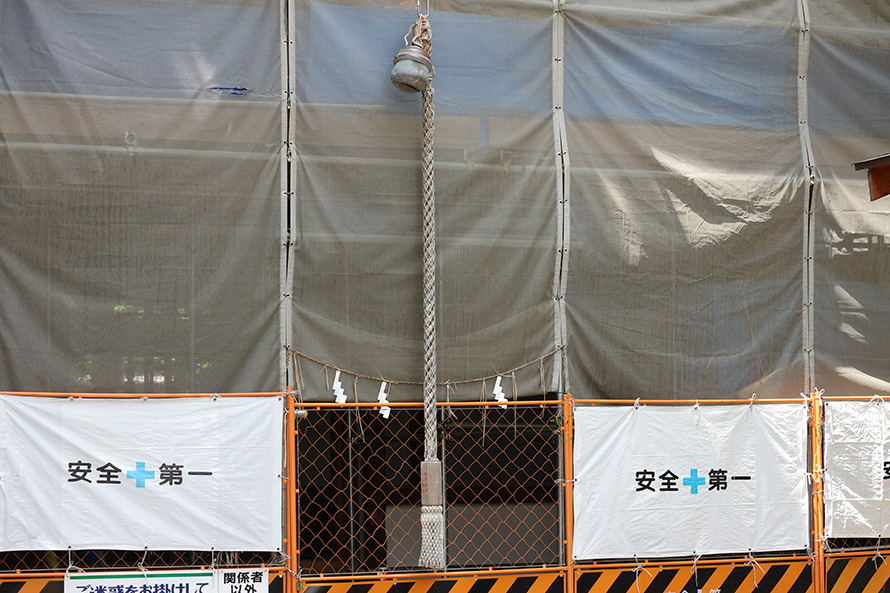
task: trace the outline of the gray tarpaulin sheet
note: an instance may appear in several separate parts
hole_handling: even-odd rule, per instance
[[[163,2],[77,0],[61,2],[0,2],[0,260],[0,388],[29,391],[256,391],[277,389],[279,270],[280,39],[278,2]]]
[[[890,151],[890,14],[885,5],[830,0],[714,1],[599,0],[583,1],[431,1],[435,93],[439,382],[441,399],[490,399],[495,375],[504,374],[508,397],[570,390],[576,397],[698,399],[714,397],[792,396],[816,387],[832,394],[890,394],[890,203],[868,201],[865,174],[849,164]],[[0,3],[0,389],[95,391],[263,391],[298,384],[305,399],[330,400],[333,371],[340,368],[348,398],[375,399],[381,379],[391,383],[390,400],[420,400],[422,379],[420,97],[400,92],[388,81],[392,60],[416,15],[414,1],[142,0]]]

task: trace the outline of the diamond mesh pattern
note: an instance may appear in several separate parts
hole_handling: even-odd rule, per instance
[[[417,569],[420,549],[420,465],[424,451],[423,409],[394,407],[388,420],[372,410],[345,408],[313,411],[298,426],[299,477],[300,565],[304,573],[355,573]],[[440,406],[438,417],[439,448],[445,467],[447,561],[450,568],[555,564],[560,561],[559,477],[560,424],[557,407],[516,406],[504,411],[497,408]]]
[[[284,564],[280,555],[275,553],[238,552],[156,551],[144,552],[115,550],[64,550],[57,551],[14,551],[0,553],[0,572],[11,572],[16,571],[27,572],[64,571],[70,566],[72,570],[100,570],[105,569],[136,570],[140,565],[146,569],[159,568],[199,568],[214,565],[218,567],[279,566]]]
[[[825,543],[826,549],[829,553],[850,552],[869,550],[873,551],[890,549],[890,538],[826,538]]]

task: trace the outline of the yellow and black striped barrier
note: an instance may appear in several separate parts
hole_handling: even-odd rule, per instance
[[[0,593],[62,593],[64,588],[62,579],[36,578],[24,580],[0,580]]]
[[[369,583],[353,583],[311,584],[302,589],[301,593],[563,593],[563,576],[557,573],[548,573],[541,575],[520,575],[489,577],[473,577],[428,579],[412,581],[384,581]]]
[[[890,563],[881,556],[870,555],[828,559],[827,568],[827,593],[881,593],[890,581]]]
[[[577,593],[813,593],[812,570],[807,560],[798,562],[754,563],[702,566],[693,572],[691,566],[647,566],[639,568],[604,568],[579,571],[576,586]],[[563,574],[553,572],[543,574],[423,579],[415,580],[379,580],[360,582],[309,583],[299,593],[564,593]],[[828,559],[827,593],[881,593],[890,580],[890,563],[870,556]],[[0,576],[0,593],[63,593],[63,580],[59,578],[4,579]],[[283,578],[273,578],[270,583],[270,593],[281,593]]]
[[[64,577],[40,578],[36,578],[22,579],[19,577],[0,575],[0,593],[64,593]],[[280,574],[270,574],[269,593],[282,593],[283,587],[283,579]]]
[[[576,593],[812,593],[813,587],[811,565],[806,561],[787,563],[730,564],[698,567],[693,573],[692,566],[669,567],[647,566],[638,568],[610,569],[583,571],[578,577]]]

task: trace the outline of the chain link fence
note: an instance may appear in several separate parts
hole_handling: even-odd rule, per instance
[[[369,404],[296,404],[305,414],[297,421],[293,444],[296,481],[290,494],[296,499],[296,562],[303,576],[410,572],[420,569],[420,465],[424,455],[424,424],[422,404],[412,404],[391,404],[387,418]],[[439,403],[437,411],[438,457],[443,461],[446,516],[446,553],[448,570],[552,566],[565,565],[564,447],[565,430],[562,402],[511,403],[505,409],[490,403]],[[288,560],[282,553],[184,551],[63,550],[0,552],[0,572],[59,572],[69,570],[137,570],[141,568],[284,567]],[[890,549],[890,539],[866,538],[825,539],[826,552],[839,553]]]
[[[242,552],[156,551],[92,550],[55,550],[53,551],[12,551],[0,553],[0,573],[11,572],[49,572],[88,570],[131,570],[161,568],[177,568],[182,569],[207,567],[211,566],[228,567],[283,566],[285,562],[281,554],[275,553]]]
[[[417,569],[420,546],[420,465],[423,456],[424,436],[423,408],[393,407],[387,419],[371,408],[347,407],[312,410],[298,425],[298,540],[300,568],[304,574],[356,573],[401,571]],[[446,505],[446,553],[449,568],[499,567],[551,565],[561,562],[561,481],[562,419],[559,405],[514,405],[507,408],[440,404],[438,412],[439,455],[445,466],[444,484]]]
[[[865,551],[885,551],[890,550],[890,538],[825,538],[825,548],[828,553],[858,552]]]
[[[419,568],[420,536],[420,464],[423,457],[424,427],[422,406],[393,406],[387,419],[374,408],[346,405],[335,407],[304,406],[308,414],[299,420],[295,437],[296,455],[297,544],[299,565],[302,574],[353,574],[412,570]],[[562,480],[563,423],[561,403],[532,404],[512,404],[506,409],[490,405],[440,404],[438,410],[438,453],[444,464],[448,568],[551,566],[564,562]],[[81,570],[130,570],[162,568],[285,566],[287,558],[279,553],[182,551],[66,550],[0,552],[0,573]]]

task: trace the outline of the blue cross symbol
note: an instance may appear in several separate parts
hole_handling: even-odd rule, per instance
[[[691,486],[691,494],[698,494],[698,487],[706,484],[706,478],[698,476],[698,469],[690,469],[690,477],[682,479],[684,486]]]
[[[155,471],[145,471],[145,462],[136,462],[136,471],[127,471],[127,479],[136,479],[136,486],[139,488],[145,488],[145,479],[154,479],[155,475]]]

